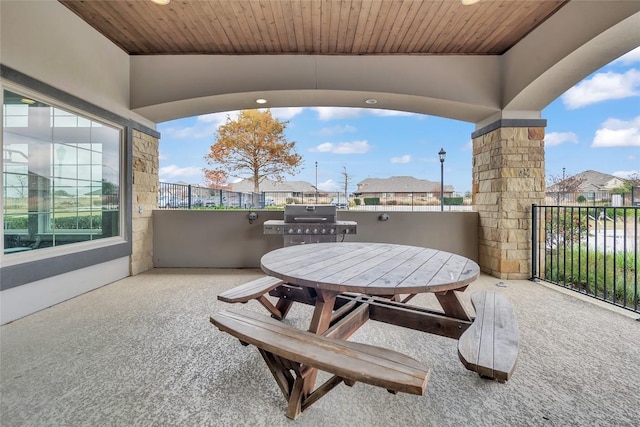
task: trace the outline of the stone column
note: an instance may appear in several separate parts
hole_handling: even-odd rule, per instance
[[[479,214],[479,263],[482,271],[503,279],[527,279],[531,277],[531,204],[542,204],[545,193],[544,132],[546,120],[501,120],[478,131],[473,134],[473,207]]]
[[[131,275],[136,275],[153,268],[153,233],[152,212],[157,207],[158,199],[159,179],[158,175],[159,161],[158,139],[133,129],[132,147],[133,178],[132,183],[132,250],[130,270]]]

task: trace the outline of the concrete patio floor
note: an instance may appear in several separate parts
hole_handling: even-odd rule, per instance
[[[144,274],[127,278],[1,327],[0,332],[0,426],[127,426],[131,425],[194,426],[522,426],[559,426],[640,426],[640,323],[634,319],[640,316],[544,285],[527,281],[504,281],[505,287],[497,287],[498,279],[484,275],[463,294],[466,304],[473,289],[489,289],[505,293],[513,303],[520,329],[520,355],[512,379],[504,384],[483,380],[463,367],[457,358],[457,341],[368,321],[351,339],[387,347],[412,356],[433,368],[425,395],[390,394],[382,389],[362,384],[351,387],[340,385],[294,421],[285,418],[285,401],[255,347],[242,347],[238,341],[209,324],[209,314],[231,306],[216,300],[217,293],[262,275],[258,270],[196,269],[156,269]],[[310,307],[294,305],[286,322],[304,328],[310,318]],[[437,304],[431,294],[417,297],[413,304],[431,306]],[[234,309],[266,311],[254,301]]]

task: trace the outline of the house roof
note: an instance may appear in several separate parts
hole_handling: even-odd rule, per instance
[[[612,181],[621,182],[626,181],[613,175],[591,170],[587,170],[571,176],[547,188],[547,191],[562,191],[564,183],[579,181],[576,191],[600,190],[608,190],[617,186],[614,182],[612,187]]]
[[[434,182],[427,180],[423,180],[408,176],[394,176],[387,178],[368,178],[358,183],[358,192],[363,193],[398,192],[440,192],[440,182]],[[454,187],[446,184],[444,187],[445,192],[454,192]]]
[[[266,179],[259,185],[260,192],[280,192],[303,193],[308,193],[315,192],[315,187],[310,183],[303,181],[285,181],[279,182]],[[254,185],[252,179],[244,179],[244,180],[231,184],[232,191],[243,192],[252,192],[254,189]]]

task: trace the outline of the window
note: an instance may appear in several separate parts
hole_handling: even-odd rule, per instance
[[[10,254],[112,237],[120,236],[120,165],[123,129],[36,99],[32,97],[5,90],[3,94],[3,170],[3,254]]]

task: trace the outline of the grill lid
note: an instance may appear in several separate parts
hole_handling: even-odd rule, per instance
[[[286,205],[284,213],[284,219],[285,223],[335,223],[337,219],[337,208],[333,205]]]

